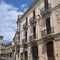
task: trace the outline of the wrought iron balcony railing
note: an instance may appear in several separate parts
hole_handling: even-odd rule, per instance
[[[20,45],[20,41],[18,39],[15,43],[16,46],[19,46]]]
[[[37,22],[36,20],[38,19],[31,17],[30,20],[30,24],[33,24]]]
[[[24,24],[23,25],[23,29],[27,29],[28,27],[26,23]]]
[[[29,35],[29,42],[32,42],[36,40],[36,35],[35,38],[32,34],[30,37]]]
[[[49,37],[54,35],[54,26],[53,28],[52,26],[50,31],[52,32],[48,33],[47,34],[47,29],[42,30],[41,33],[41,37]]]
[[[44,6],[40,11],[41,11],[41,15],[45,16],[47,14],[51,13],[51,4],[48,4],[48,8],[46,10]]]
[[[27,39],[23,39],[22,42],[22,44],[26,44],[27,43]]]

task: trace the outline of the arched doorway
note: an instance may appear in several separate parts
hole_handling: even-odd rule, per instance
[[[55,60],[54,55],[54,48],[52,40],[51,42],[48,42],[47,45],[47,52],[48,60]]]

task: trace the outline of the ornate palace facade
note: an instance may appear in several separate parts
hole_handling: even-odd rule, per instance
[[[17,60],[60,60],[60,0],[35,0],[35,1],[27,10],[22,16],[18,16],[17,27],[17,33],[16,33],[14,41],[16,44],[17,55],[15,56],[18,56]]]

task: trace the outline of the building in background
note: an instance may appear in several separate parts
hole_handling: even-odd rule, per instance
[[[0,56],[1,58],[1,54],[2,42],[3,36],[0,36]]]
[[[60,27],[59,29],[60,25],[60,0],[35,0],[35,1],[28,9],[23,15],[18,17],[17,26],[17,30],[19,38],[19,40],[17,36],[16,42],[19,41],[18,44],[20,43],[19,47],[20,45],[20,50],[18,54],[19,54],[20,58],[20,60],[60,60]],[[18,50],[17,47],[16,49]],[[16,46],[18,46],[17,44]]]
[[[0,60],[12,60],[13,56],[12,58],[12,42],[10,42],[4,45],[2,43],[3,36],[0,36]]]
[[[2,46],[4,47],[6,52],[4,53],[6,53],[5,58],[6,56],[6,60],[13,60],[13,56],[12,47],[12,41],[11,41],[6,44]],[[3,51],[2,50],[2,52],[3,52]]]

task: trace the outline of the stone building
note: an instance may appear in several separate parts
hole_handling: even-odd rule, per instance
[[[3,36],[0,36],[0,60],[12,60],[13,56],[12,58],[12,43],[10,42],[4,45],[3,43],[2,45],[2,42]]]
[[[2,46],[5,48],[5,53],[6,53],[4,57],[7,59],[5,60],[13,60],[13,56],[12,47],[12,41],[11,41],[6,44]]]
[[[20,34],[18,30],[16,31],[18,32],[16,32],[14,37],[13,40],[12,52],[13,54],[13,60],[20,60]]]
[[[60,60],[60,0],[35,0],[34,2],[27,10],[23,15],[18,17],[17,26],[17,31],[19,35],[18,34],[19,38],[19,40],[17,36],[16,42],[19,41],[18,43],[19,44],[15,46],[19,47],[18,46],[20,47],[19,54],[20,58],[16,60]]]
[[[1,58],[1,54],[2,42],[3,36],[0,36],[0,60]]]

